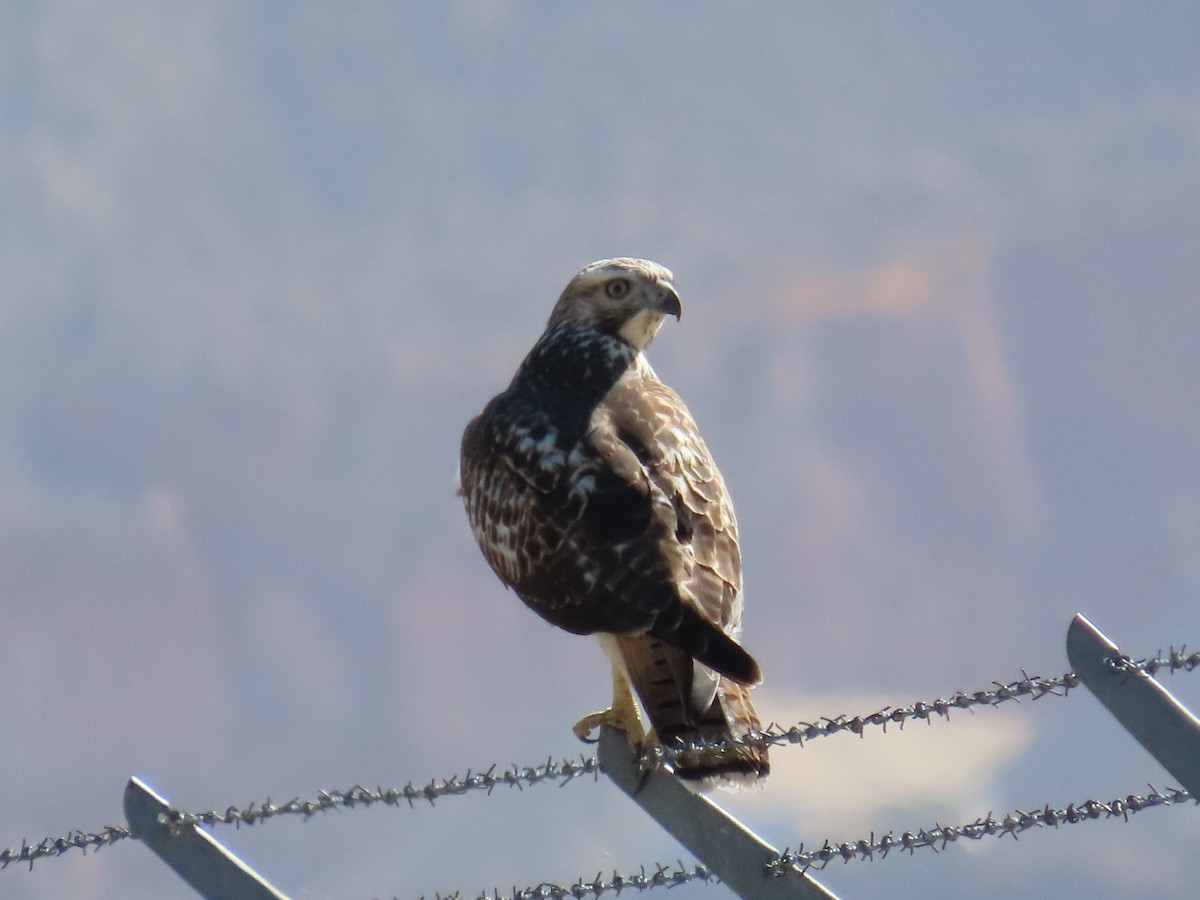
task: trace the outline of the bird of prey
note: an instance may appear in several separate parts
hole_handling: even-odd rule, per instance
[[[748,689],[762,680],[758,663],[737,643],[743,608],[741,560],[736,519],[726,487],[689,411],[676,393],[659,380],[643,354],[667,316],[681,317],[681,304],[669,269],[644,259],[618,258],[592,263],[570,280],[553,309],[545,329],[508,386],[466,427],[461,448],[460,482],[470,526],[491,568],[527,605],[549,622],[572,633],[597,635],[613,667],[613,706],[584,718],[573,729],[583,739],[602,723],[617,727],[635,744],[656,740],[664,745],[736,739],[761,728]],[[686,754],[672,762],[676,774],[698,788],[754,785],[770,771],[766,748],[740,744],[719,753]],[[646,734],[633,692],[640,700],[653,731]]]

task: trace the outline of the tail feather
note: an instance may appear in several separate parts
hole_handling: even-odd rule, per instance
[[[650,630],[650,634],[684,651],[690,656],[725,676],[747,685],[759,684],[762,680],[760,668],[752,656],[718,626],[704,617],[691,606],[681,602],[672,617],[662,616]]]
[[[723,675],[718,680],[715,693],[704,710],[697,710],[692,704],[695,661],[688,655],[665,641],[649,636],[616,635],[616,644],[626,669],[627,676],[639,698],[659,742],[665,746],[689,746],[698,741],[707,743],[733,741],[743,738],[748,732],[761,730],[760,722],[750,698],[749,687]],[[671,761],[675,774],[703,790],[715,786],[738,788],[761,784],[770,770],[767,748],[740,745],[717,753],[706,751],[684,754]]]

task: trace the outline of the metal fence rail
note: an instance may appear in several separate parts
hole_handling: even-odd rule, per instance
[[[124,809],[132,834],[137,837],[203,897],[233,900],[287,900],[287,896],[277,890],[208,832],[194,824],[178,824],[171,821],[169,804],[135,776],[127,785],[124,796]]]
[[[1069,627],[1067,642],[1068,657],[1080,679],[1125,728],[1194,796],[1200,796],[1200,721],[1143,667],[1130,660],[1082,614],[1078,614]]]
[[[695,793],[661,766],[646,771],[624,734],[606,726],[601,731],[599,753],[602,769],[609,778],[738,895],[766,900],[837,900],[835,895],[803,872],[795,879],[777,879],[769,866],[780,857],[778,852],[710,799]]]

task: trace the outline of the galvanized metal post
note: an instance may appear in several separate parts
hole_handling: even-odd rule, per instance
[[[280,892],[206,831],[195,825],[168,826],[168,815],[171,811],[169,803],[138,778],[132,777],[126,787],[124,797],[125,816],[132,832],[194,889],[207,900],[288,900],[287,896]]]
[[[640,770],[638,758],[623,734],[605,725],[601,730],[598,757],[602,771],[666,830],[743,900],[818,900],[837,900],[836,896],[808,875],[798,873],[782,878],[768,873],[767,863],[779,857],[779,853],[731,815],[706,797],[693,793],[675,776],[660,768],[648,774]]]
[[[1121,665],[1125,658],[1117,647],[1082,614],[1077,614],[1069,627],[1067,638],[1067,654],[1075,674],[1126,729],[1194,796],[1200,797],[1200,720],[1147,672]]]

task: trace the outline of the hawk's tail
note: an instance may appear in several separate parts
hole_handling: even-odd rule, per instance
[[[703,791],[715,786],[740,788],[761,786],[770,769],[767,748],[736,743],[749,733],[761,730],[760,721],[750,698],[750,688],[728,677],[720,676],[710,702],[703,712],[696,711],[693,701],[693,670],[697,663],[680,650],[652,637],[617,635],[616,640],[628,677],[640,700],[659,742],[666,747],[689,746],[698,741],[705,743],[734,742],[734,746],[718,752],[706,751],[688,752],[672,760],[674,772]]]
[[[672,764],[678,777],[697,783],[701,790],[714,786],[737,788],[761,787],[770,770],[767,747],[740,744],[719,753],[688,753],[675,759]],[[714,742],[743,739],[748,733],[761,731],[761,725],[749,695],[749,688],[722,675],[718,682],[716,694],[711,705],[694,726],[679,734],[659,733],[664,745],[669,746],[680,740],[686,744],[697,739]]]

